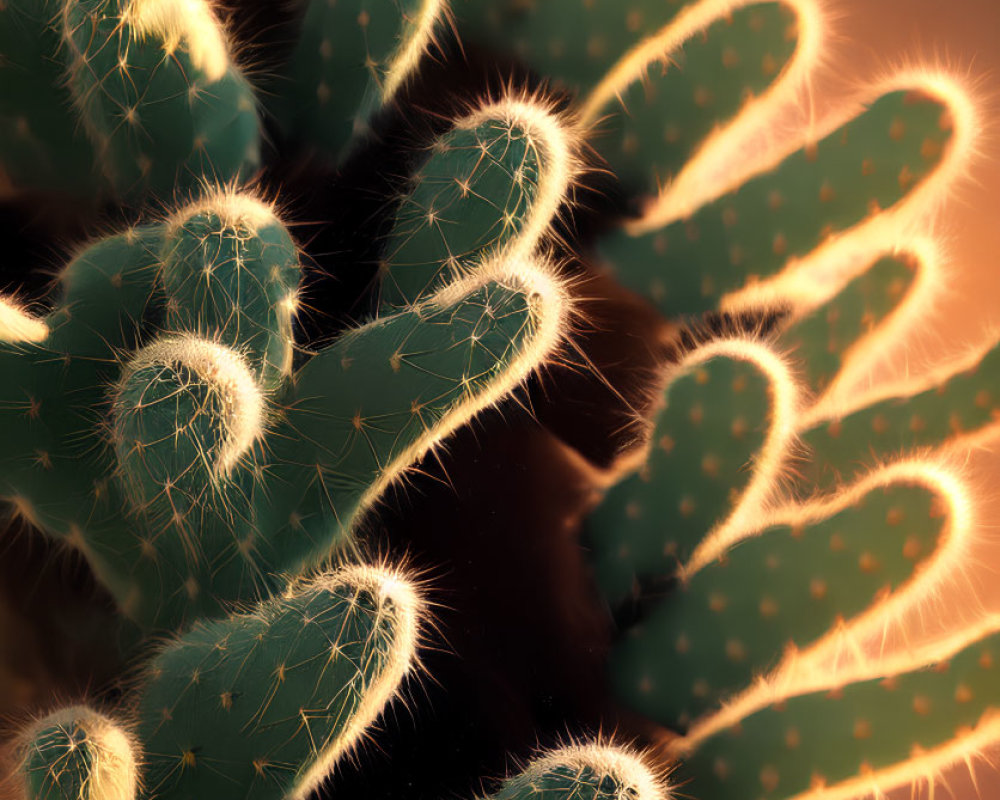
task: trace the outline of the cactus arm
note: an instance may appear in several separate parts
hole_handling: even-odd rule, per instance
[[[385,308],[405,306],[474,268],[482,259],[503,257],[515,262],[532,256],[542,242],[561,204],[567,200],[578,170],[576,154],[577,141],[570,127],[540,99],[509,96],[482,106],[457,121],[453,129],[431,144],[428,157],[413,177],[411,190],[402,198],[385,245],[381,300]]]
[[[709,136],[724,126],[744,124],[742,111],[750,99],[766,93],[772,87],[794,85],[813,45],[815,25],[809,14],[801,15],[796,3],[773,2],[742,5],[724,12],[717,3],[702,3],[681,11],[671,25],[639,43],[613,67],[583,101],[582,123],[594,129],[595,145],[625,185],[635,193],[654,195],[666,189]],[[800,31],[804,41],[797,47]]]
[[[45,340],[50,332],[44,320],[32,315],[16,298],[0,296],[0,341],[5,344],[26,343],[39,343]]]
[[[671,374],[645,450],[636,460],[635,471],[613,487],[587,524],[601,586],[615,606],[646,582],[672,573],[690,558],[707,530],[726,537],[728,530],[739,530],[766,507],[789,464],[789,453],[795,441],[794,419],[802,402],[800,388],[786,360],[763,343],[747,338],[718,341],[694,351]],[[728,510],[719,520],[720,509]]]
[[[149,667],[139,707],[139,735],[146,745],[146,780],[150,791],[165,800],[195,796],[227,796],[233,792],[263,798],[304,798],[321,785],[337,763],[356,746],[414,668],[424,606],[411,581],[388,569],[353,565],[292,586],[285,595],[262,604],[253,611],[213,623],[200,624],[182,638],[166,646]]]
[[[951,647],[939,650],[940,662],[906,674],[852,684],[830,693],[812,694],[787,700],[779,707],[766,708],[740,722],[738,735],[724,733],[704,743],[686,762],[686,775],[697,775],[691,786],[703,800],[720,800],[747,786],[764,798],[792,797],[796,800],[850,800],[933,781],[941,773],[984,756],[1000,739],[994,662],[1000,652],[995,632],[953,654]],[[836,736],[839,746],[830,749],[828,736]]]
[[[625,748],[596,742],[567,745],[545,753],[531,761],[521,773],[508,779],[488,800],[553,800],[569,797],[585,800],[667,800],[670,795],[664,781],[649,768],[641,757]]]
[[[332,536],[342,540],[362,512],[376,503],[387,487],[479,413],[509,396],[521,383],[553,357],[569,332],[570,304],[560,279],[543,262],[516,264],[494,261],[408,310],[377,320],[350,333],[312,359],[297,376],[293,398],[288,399],[283,425],[274,433],[271,468],[275,483],[292,490],[270,495],[261,511],[266,522],[287,541],[297,539],[308,552],[325,552]]]
[[[297,43],[280,77],[283,83],[269,108],[288,135],[306,142],[333,157],[341,156],[355,136],[366,131],[371,117],[392,101],[416,71],[417,65],[435,40],[449,13],[448,0],[392,0],[388,3],[371,0],[353,0],[331,4],[323,0],[311,0],[308,4],[297,35]]]
[[[80,124],[97,156],[102,173],[119,195],[130,196],[149,191],[163,195],[181,188],[191,190],[205,174],[222,181],[251,175],[259,161],[259,137],[255,105],[250,87],[234,65],[222,29],[204,0],[64,0],[58,17],[68,85]]]
[[[241,350],[264,387],[275,389],[291,375],[293,352],[292,319],[296,310],[301,273],[296,245],[272,208],[251,196],[224,191],[208,195],[176,212],[167,223],[167,233],[159,256],[162,262],[161,279],[167,308],[163,326],[167,331],[209,333],[215,342]]]
[[[28,800],[137,800],[138,774],[137,746],[132,736],[113,720],[85,706],[70,706],[36,721],[21,734],[17,749],[19,754],[18,778],[23,785],[14,790]]]
[[[888,209],[902,203],[922,178],[933,173],[941,159],[947,134],[938,127],[945,106],[936,101],[915,102],[903,91],[880,98],[865,114],[822,140],[787,159],[775,171],[747,182],[731,195],[697,211],[689,219],[661,227],[647,219],[624,231],[613,234],[600,245],[601,256],[624,284],[651,299],[664,314],[709,310],[727,293],[742,287],[749,264],[755,270],[754,281],[778,273],[784,265],[818,248],[832,234],[847,231],[862,222],[875,209]],[[711,272],[697,268],[701,263],[713,265]]]

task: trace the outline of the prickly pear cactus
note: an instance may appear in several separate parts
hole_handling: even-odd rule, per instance
[[[922,235],[935,191],[943,191],[967,163],[976,126],[962,89],[945,76],[905,74],[874,88],[858,116],[789,154],[773,149],[719,196],[684,198],[684,170],[638,216],[597,243],[598,257],[617,278],[671,316],[718,308],[738,319],[721,335],[689,330],[674,343],[681,358],[663,370],[645,445],[622,459],[606,495],[587,523],[597,579],[624,629],[609,666],[612,679],[625,704],[680,735],[666,745],[696,798],[863,797],[929,779],[995,740],[989,679],[992,621],[957,627],[944,643],[897,647],[915,633],[942,589],[957,576],[979,512],[965,464],[977,446],[995,436],[996,350],[980,349],[937,373],[894,382],[877,381],[878,371],[939,299],[947,279],[938,245]],[[685,170],[702,171],[735,153],[733,136],[749,137],[774,108],[773,97],[793,92],[797,54],[770,94],[747,104],[729,125],[713,132]],[[724,69],[753,72],[726,54],[733,17],[707,26],[696,47],[720,53]],[[691,91],[698,76],[673,72],[673,81]],[[681,13],[663,40],[686,35]]]
[[[273,81],[273,97],[268,106],[285,135],[337,158],[369,130],[371,117],[390,104],[418,69],[419,64],[448,24],[448,0],[343,0],[333,3],[322,0],[303,1],[288,34],[295,46]]]
[[[663,355],[644,440],[601,477],[607,492],[585,526],[594,576],[621,630],[608,667],[617,700],[652,723],[691,797],[851,800],[927,780],[998,741],[992,673],[997,621],[959,619],[941,643],[909,644],[946,584],[960,578],[983,514],[966,465],[996,436],[996,348],[981,348],[944,368],[889,382],[878,376],[944,291],[947,261],[928,231],[938,197],[968,166],[979,125],[963,83],[945,73],[900,73],[866,89],[854,110],[773,136],[804,105],[832,18],[813,0],[522,2],[518,0],[304,0],[278,34],[289,50],[256,94],[237,66],[237,49],[205,0],[8,0],[0,6],[0,193],[18,198],[46,192],[129,202],[154,196],[174,206],[79,248],[40,310],[0,297],[0,497],[43,534],[77,551],[140,632],[127,655],[143,663],[123,702],[68,705],[25,726],[9,763],[14,795],[29,800],[167,800],[206,796],[305,800],[361,745],[417,667],[430,604],[402,569],[366,565],[360,520],[480,412],[509,398],[561,351],[577,308],[552,253],[572,254],[609,275],[678,327],[673,340],[642,343]],[[242,184],[259,172],[262,144],[320,159],[334,183],[353,156],[418,108],[406,94],[423,69],[468,45],[517,61],[565,97],[512,84],[474,99],[413,148],[386,198],[370,319],[321,341],[305,340],[297,316],[312,303],[299,247],[281,213]],[[630,751],[596,742],[546,752],[487,796],[496,800],[666,800],[663,778]],[[597,239],[568,243],[556,221],[569,212],[591,147],[628,198]],[[285,176],[263,174],[265,190]]]
[[[211,791],[225,796],[237,786],[243,795],[263,798],[307,797],[356,745],[417,664],[416,650],[424,611],[418,591],[407,577],[381,567],[351,566],[290,587],[283,596],[266,601],[248,613],[198,625],[183,636],[165,645],[146,667],[132,734],[127,727],[87,708],[69,708],[37,721],[23,736],[21,770],[26,798],[53,799],[65,797],[129,800],[137,796],[136,763],[143,763],[143,797],[180,798]]]
[[[322,351],[303,358],[293,373],[292,317],[298,305],[299,267],[296,246],[271,208],[246,195],[219,193],[197,201],[164,220],[99,241],[82,251],[61,276],[65,295],[44,320],[10,310],[15,323],[2,350],[6,380],[2,405],[13,434],[2,445],[3,493],[35,525],[83,552],[128,616],[145,628],[171,628],[277,590],[284,576],[298,573],[348,541],[356,521],[407,468],[476,413],[516,387],[558,346],[569,303],[556,276],[541,262],[493,260],[417,302],[349,332]]]
[[[188,193],[206,179],[223,182],[250,178],[260,161],[259,123],[254,92],[233,61],[232,46],[206,0],[15,0],[0,8],[0,170],[13,191],[53,191],[84,197],[95,192],[133,199],[152,193],[168,199],[178,192]]]

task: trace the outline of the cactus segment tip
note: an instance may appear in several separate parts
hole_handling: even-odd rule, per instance
[[[579,776],[591,773],[592,780],[600,786],[599,798],[612,797],[616,800],[668,800],[671,796],[666,779],[665,771],[644,754],[624,745],[599,740],[591,742],[573,742],[545,753],[531,760],[516,781],[532,785],[545,786],[546,778],[557,772],[566,771]],[[614,782],[616,792],[612,795],[605,794],[607,777]]]
[[[482,411],[494,407],[507,398],[531,376],[553,360],[569,339],[574,307],[567,282],[551,262],[541,257],[515,261],[503,253],[489,258],[474,270],[446,285],[416,304],[414,308],[418,314],[427,315],[456,306],[471,294],[494,283],[524,295],[530,312],[527,324],[530,328],[519,351],[489,383],[467,397],[438,423],[430,427],[397,456],[365,493],[360,502],[359,508],[369,508],[382,496],[385,490],[428,453],[435,451],[451,434],[468,423]]]
[[[42,784],[57,790],[72,788],[68,785],[80,781],[73,789],[86,789],[77,800],[136,800],[139,783],[139,747],[131,733],[113,720],[83,704],[66,707],[36,720],[22,731],[15,746],[20,764],[19,774],[30,781],[40,769],[48,774],[40,780]],[[86,748],[86,774],[77,775],[68,761],[77,749]],[[25,800],[37,800],[27,786],[21,786]]]
[[[415,21],[398,47],[390,63],[381,88],[383,102],[389,102],[415,72],[421,59],[436,41],[437,26],[451,15],[448,0],[421,0],[419,8],[414,16]]]
[[[750,337],[718,340],[703,346],[692,352],[681,365],[685,369],[692,369],[715,358],[728,358],[751,363],[767,377],[770,386],[771,404],[768,432],[762,449],[754,458],[753,476],[730,514],[705,537],[681,570],[681,578],[690,576],[719,557],[739,540],[762,530],[766,516],[765,511],[778,500],[777,489],[790,466],[790,454],[795,450],[797,438],[796,421],[801,411],[803,391],[786,358],[765,342]]]
[[[237,351],[193,334],[184,334],[160,338],[138,352],[126,365],[115,395],[120,399],[126,386],[137,373],[151,367],[164,367],[172,369],[178,366],[189,370],[222,399],[222,407],[228,411],[223,426],[223,438],[218,444],[212,471],[216,478],[223,479],[230,475],[241,459],[264,434],[266,418],[266,397],[243,358]]]
[[[232,185],[226,186],[206,185],[198,199],[182,207],[167,219],[168,228],[173,231],[181,227],[194,217],[205,214],[212,214],[218,217],[225,227],[245,229],[249,235],[254,235],[263,227],[269,224],[281,224],[280,216],[274,203],[268,202],[245,190]]]
[[[538,190],[528,218],[518,237],[512,242],[507,251],[509,257],[515,260],[532,256],[544,237],[552,234],[551,226],[560,208],[572,200],[573,190],[583,169],[580,155],[582,144],[576,120],[566,113],[557,110],[554,101],[539,92],[515,92],[509,89],[500,98],[471,108],[456,124],[459,129],[472,130],[485,123],[498,122],[511,131],[517,130],[528,140],[532,149],[537,150],[539,167]]]
[[[10,343],[41,343],[47,338],[49,331],[45,322],[29,314],[22,305],[12,298],[0,296],[0,341]]]
[[[211,82],[217,81],[225,75],[231,60],[225,38],[219,23],[206,0],[131,0],[123,14],[123,21],[131,30],[133,36],[137,39],[155,36],[163,40],[165,52],[170,53],[183,44],[186,48],[194,65],[202,71]]]
[[[927,456],[906,459],[881,466],[848,487],[832,495],[778,509],[768,519],[769,524],[804,528],[861,502],[870,492],[899,485],[922,486],[933,492],[941,504],[947,523],[942,543],[911,580],[853,619],[849,620],[804,649],[790,651],[774,670],[728,701],[722,709],[695,723],[684,738],[678,739],[672,748],[676,753],[690,752],[701,742],[765,707],[794,697],[879,678],[903,674],[943,660],[985,635],[981,626],[960,631],[946,643],[938,639],[918,645],[910,644],[897,654],[890,647],[892,635],[905,636],[913,617],[933,616],[945,595],[944,588],[949,579],[962,581],[977,536],[981,536],[974,500],[963,463],[968,454],[959,452],[936,459]],[[988,632],[995,632],[999,617],[988,619]]]

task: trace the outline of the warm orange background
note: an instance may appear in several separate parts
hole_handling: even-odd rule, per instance
[[[949,240],[956,282],[953,306],[941,308],[949,324],[936,324],[930,333],[955,345],[968,340],[985,322],[1000,325],[1000,129],[1000,0],[825,0],[836,16],[837,56],[829,62],[836,66],[822,74],[818,96],[833,100],[851,90],[853,81],[880,75],[894,67],[923,63],[937,63],[966,76],[984,104],[983,152],[978,169],[960,189],[940,219],[938,229]]]
[[[914,352],[944,356],[975,341],[981,341],[989,328],[1000,331],[1000,92],[1000,0],[826,0],[837,15],[836,56],[827,62],[836,66],[820,75],[816,96],[832,104],[856,91],[859,82],[883,75],[894,67],[925,63],[939,64],[967,77],[981,101],[984,126],[981,152],[975,172],[959,187],[936,223],[935,233],[945,237],[950,258],[950,295],[914,342]],[[973,590],[990,610],[1000,612],[1000,501],[1000,446],[985,448],[975,459],[981,491],[995,498],[987,505],[969,597]],[[991,754],[995,768],[980,760],[976,769],[978,786],[970,779],[967,768],[956,769],[937,790],[937,796],[948,796],[948,787],[959,800],[1000,796],[1000,748]],[[963,611],[974,613],[971,600],[965,598]],[[900,798],[910,797],[909,789],[894,794]]]

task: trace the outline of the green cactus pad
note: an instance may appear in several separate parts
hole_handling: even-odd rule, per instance
[[[173,0],[18,0],[4,5],[0,37],[3,84],[0,101],[0,163],[15,189],[59,191],[79,195],[112,192],[130,199],[152,192],[165,198],[197,188],[206,178],[221,181],[245,179],[256,170],[259,160],[259,128],[253,91],[233,64],[225,36],[208,3]]]
[[[73,99],[65,83],[65,68],[61,60],[54,57],[61,47],[60,31],[53,23],[60,13],[58,0],[8,0],[0,14],[0,160],[0,170],[14,187],[82,194],[98,184],[100,177],[91,146],[82,130],[66,115]]]
[[[596,86],[622,56],[648,34],[659,30],[669,24],[683,5],[676,0],[641,0],[624,4],[616,0],[590,0],[578,3],[567,14],[568,8],[549,2],[524,2],[520,0],[460,0],[453,4],[459,35],[468,42],[513,53],[528,64],[539,74],[551,78],[556,86],[577,90],[586,90]]]
[[[159,226],[146,226],[98,241],[81,252],[60,276],[65,299],[45,320],[50,332],[44,342],[0,344],[0,361],[5,379],[0,391],[0,413],[7,415],[9,433],[0,447],[0,483],[4,496],[13,496],[33,507],[32,519],[45,528],[66,532],[66,520],[75,520],[90,503],[80,504],[80,492],[88,498],[95,489],[93,476],[80,470],[79,456],[86,452],[91,459],[103,460],[96,410],[107,404],[107,388],[116,374],[118,354],[137,345],[156,281],[156,253],[160,240]],[[75,387],[70,395],[61,394],[59,386]]]
[[[409,310],[380,319],[347,334],[305,366],[296,377],[294,397],[287,400],[284,421],[272,438],[271,480],[286,490],[272,493],[259,524],[283,541],[286,554],[296,547],[303,557],[331,535],[342,537],[382,488],[450,429],[453,419],[463,420],[491,397],[539,341],[539,328],[549,324],[530,287],[516,281],[492,280],[469,280],[470,292],[453,301],[429,300]]]
[[[207,3],[177,4],[169,0],[66,0],[61,20],[72,97],[107,177],[125,195],[149,187],[174,193],[179,188],[193,188],[204,175],[216,180],[247,178],[259,162],[258,126],[252,89],[231,64],[227,43]]]
[[[275,86],[276,95],[270,104],[271,111],[291,137],[304,141],[335,157],[340,156],[353,137],[365,133],[371,116],[402,86],[444,23],[445,5],[441,0],[342,0],[332,3],[327,0],[309,0],[296,37],[296,45]]]
[[[749,465],[764,442],[771,405],[767,378],[752,363],[721,357],[702,362],[672,375],[653,429],[642,468],[611,488],[588,522],[588,540],[599,585],[613,606],[649,582],[668,577],[687,559],[703,536],[719,521],[752,476]]]
[[[665,800],[667,793],[661,782],[638,756],[620,748],[596,744],[566,746],[550,752],[535,760],[520,774],[507,780],[498,791],[489,796],[489,800],[614,800]]]
[[[644,77],[616,92],[602,111],[613,112],[594,137],[595,146],[609,162],[616,176],[634,191],[654,192],[675,176],[709,134],[733,117],[747,99],[763,92],[776,79],[796,47],[795,14],[781,3],[765,3],[737,9],[669,54],[669,64],[659,60],[647,66]]]
[[[659,50],[640,65],[636,51],[667,29],[680,4],[667,2],[587,2],[568,15],[565,8],[553,3],[488,2],[468,0],[455,6],[459,32],[464,38],[494,49],[499,40],[542,75],[581,94],[586,124],[596,124],[592,142],[610,164],[617,177],[633,192],[652,192],[675,175],[708,134],[735,115],[748,97],[762,93],[780,73],[797,43],[794,12],[782,3],[764,2],[731,11],[669,52]]]
[[[489,251],[500,251],[522,232],[537,194],[543,156],[530,132],[509,119],[488,118],[470,127],[463,124],[435,141],[427,161],[412,175],[412,188],[402,199],[385,246],[380,297],[382,305],[389,308],[407,305],[469,270]]]
[[[718,733],[684,761],[679,776],[700,800],[727,800],[737,795],[773,800],[795,796],[822,783],[829,789],[853,780],[858,782],[858,797],[877,785],[884,791],[916,781],[937,770],[930,765],[946,746],[955,747],[961,739],[996,728],[996,712],[1000,704],[996,664],[1000,661],[1000,637],[994,634],[936,666],[886,679],[852,684],[834,691],[792,698],[742,720],[737,728]],[[949,763],[959,763],[978,747],[969,742],[967,754],[958,750],[935,765],[939,770]],[[891,780],[880,772],[903,764],[915,758],[908,775]]]
[[[724,558],[701,569],[631,629],[614,654],[611,671],[619,695],[633,707],[666,726],[679,730],[777,665],[787,646],[794,643],[801,651],[835,627],[839,619],[849,621],[870,606],[884,591],[896,589],[909,579],[922,560],[934,551],[944,521],[936,511],[935,495],[922,487],[895,486],[869,493],[861,502],[815,524],[773,527],[737,545]]]
[[[40,720],[30,727],[22,737],[20,773],[25,800],[135,800],[137,783],[136,755],[130,737],[113,721],[85,707],[69,707]]]
[[[563,333],[566,301],[557,278],[528,263],[515,268],[493,261],[429,299],[349,332],[290,374],[290,307],[299,274],[294,244],[271,210],[250,198],[215,194],[159,223],[98,242],[76,257],[64,276],[65,297],[39,326],[45,340],[0,344],[5,381],[0,390],[0,409],[11,432],[0,445],[0,490],[33,524],[82,552],[126,613],[143,628],[171,628],[274,593],[286,575],[301,571],[348,543],[358,521],[389,485],[473,416],[503,398],[548,357]]]
[[[338,573],[324,575],[248,613],[197,626],[181,639],[167,646],[150,666],[139,709],[139,735],[146,747],[146,785],[149,792],[162,800],[201,797],[251,796],[259,799],[305,798],[359,742],[362,735],[398,691],[400,682],[414,666],[421,607],[413,587],[399,576],[368,567],[349,567]]]
[[[612,234],[599,246],[600,256],[623,284],[650,299],[665,315],[687,314],[712,309],[726,292],[741,288],[746,282],[776,274],[789,259],[801,258],[820,245],[830,234],[842,232],[863,220],[875,208],[886,209],[900,202],[938,163],[950,133],[941,127],[944,105],[909,92],[894,92],[876,101],[867,112],[816,144],[788,158],[772,172],[747,182],[734,192],[694,213],[690,218],[638,236],[621,230]]]
[[[803,435],[803,440],[815,455],[802,477],[818,485],[829,485],[837,479],[848,479],[860,469],[863,463],[891,460],[910,449],[932,446],[960,434],[973,432],[995,422],[1000,416],[1000,347],[996,345],[973,367],[932,388],[907,398],[891,398],[874,404],[843,418],[822,423]]]
[[[791,325],[779,336],[779,346],[788,352],[810,391],[817,396],[829,387],[840,370],[851,348],[864,337],[884,324],[906,298],[915,278],[913,261],[893,256],[880,259],[852,281],[830,300]]]
[[[293,351],[292,322],[301,275],[297,249],[284,225],[267,206],[236,196],[226,196],[185,209],[170,225],[167,251],[162,253],[162,280],[166,297],[165,328],[171,331],[201,333],[222,344],[240,349],[268,388],[276,387],[291,371]]]

